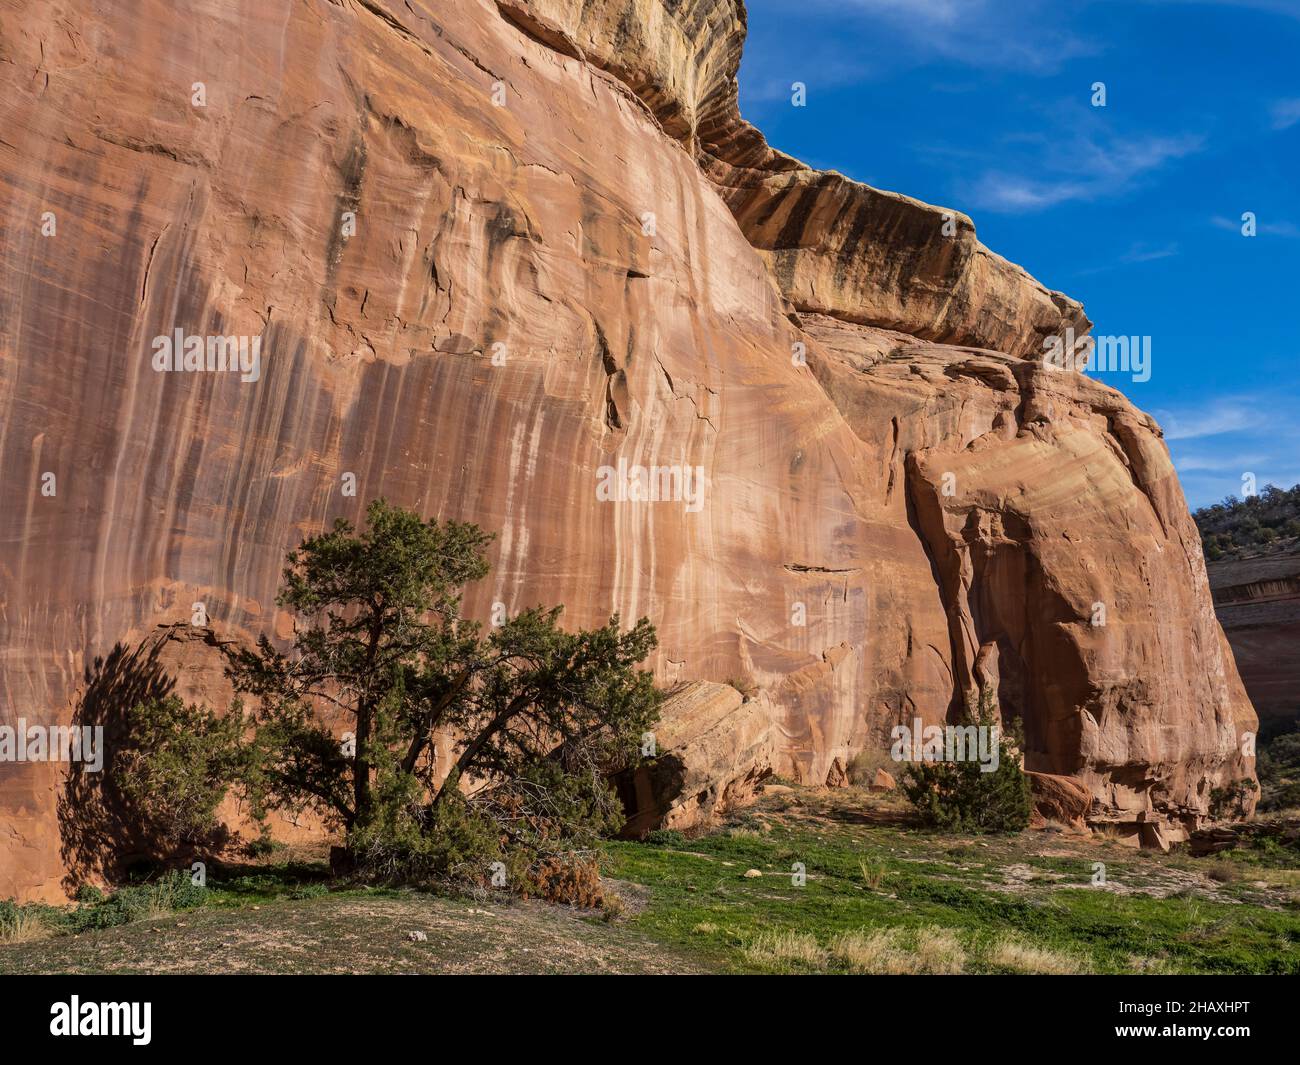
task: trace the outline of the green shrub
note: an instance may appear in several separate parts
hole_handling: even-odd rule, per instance
[[[1018,726],[1009,738],[1000,728],[997,735],[998,759],[996,770],[985,772],[979,761],[970,758],[958,761],[924,761],[911,763],[904,772],[900,788],[928,826],[948,831],[1008,833],[1021,831],[1028,825],[1032,809],[1029,782],[1021,767],[1019,749],[1024,745]],[[997,717],[994,692],[987,687],[981,694],[977,711],[966,715],[963,725],[973,724],[991,728],[996,725]]]
[[[1236,780],[1211,790],[1209,801],[1209,812],[1214,819],[1237,819],[1245,816],[1248,801],[1258,788],[1254,780],[1246,778],[1240,780]]]
[[[241,704],[233,703],[229,713],[221,717],[202,705],[184,703],[179,697],[169,696],[134,705],[126,712],[126,740],[113,765],[117,783],[131,806],[131,813],[164,851],[182,844],[204,844],[212,841],[221,827],[216,811],[247,758],[240,741],[244,728]]]
[[[203,905],[209,897],[207,888],[194,885],[188,872],[172,871],[154,882],[123,887],[106,896],[96,888],[88,892],[78,891],[78,905],[65,915],[64,923],[69,931],[76,932],[114,927],[144,918],[174,911],[190,909]]]

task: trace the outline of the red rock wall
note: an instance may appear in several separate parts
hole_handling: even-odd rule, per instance
[[[916,337],[1030,353],[1041,336],[1083,319],[1080,308],[984,250],[966,223],[951,254],[916,229],[940,210],[860,187],[799,178],[840,198],[789,209],[790,255],[777,254],[749,194],[714,184],[730,171],[738,188],[781,164],[733,112],[744,11],[726,0],[494,3],[489,0],[200,0],[2,2],[0,25],[0,720],[68,720],[88,690],[116,690],[101,659],[189,616],[199,601],[224,640],[287,630],[273,603],[285,550],[376,495],[496,531],[492,574],[467,599],[472,613],[562,601],[574,625],[648,614],[660,629],[659,678],[753,684],[779,738],[780,770],[819,783],[900,720],[943,721],[996,645],[999,690],[1031,724],[1031,768],[1079,776],[1093,791],[1099,818],[1197,817],[1213,784],[1248,771],[1231,734],[1254,719],[1211,612],[1199,546],[1155,425],[1102,385],[936,346],[908,355]],[[0,764],[0,896],[59,898],[79,854],[70,792],[53,766]],[[154,371],[151,341],[174,331],[261,337],[261,377]],[[704,468],[704,505],[599,502],[598,469],[620,461]],[[898,203],[913,223],[862,233],[852,215]],[[843,281],[816,307],[801,296],[824,272]],[[179,690],[202,695],[202,668],[177,665]],[[1107,634],[1087,627],[1097,597],[1112,604]],[[958,495],[935,497],[936,476],[956,470]]]
[[[1244,683],[1261,721],[1281,726],[1300,717],[1300,601],[1300,555],[1293,553],[1245,559],[1229,559],[1208,563],[1208,573],[1217,616],[1229,640]]]

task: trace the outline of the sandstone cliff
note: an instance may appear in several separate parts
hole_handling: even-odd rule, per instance
[[[1190,825],[1205,813],[1211,787],[1253,772],[1237,743],[1255,721],[1211,606],[1199,544],[1157,426],[1110,388],[1035,362],[1044,336],[1087,325],[1081,307],[981,246],[967,217],[809,169],[770,148],[737,113],[735,78],[746,21],[739,0],[260,0],[257,4],[0,0],[0,719],[65,722],[96,698],[124,698],[141,680],[133,650],[162,623],[188,622],[198,602],[222,640],[286,628],[273,603],[283,556],[301,537],[378,496],[497,531],[491,576],[466,602],[472,614],[562,601],[575,625],[648,614],[662,635],[656,670],[663,683],[734,681],[753,695],[741,711],[723,691],[680,701],[703,714],[711,751],[744,750],[701,806],[771,768],[809,782],[836,780],[859,749],[882,746],[896,721],[943,722],[977,682],[996,684],[1004,711],[1025,718],[1029,769],[1077,778],[1092,793],[1091,821]],[[82,825],[58,766],[0,764],[0,896],[55,898],[111,830]],[[152,342],[174,333],[260,337],[259,374],[156,372]],[[621,462],[704,470],[702,505],[598,500],[598,471]],[[196,644],[167,682],[192,695],[209,688]],[[745,722],[743,744],[716,743],[729,714]]]
[[[1281,725],[1300,717],[1300,616],[1300,554],[1290,553],[1242,559],[1227,559],[1207,564],[1216,614],[1228,638],[1248,692],[1261,722]]]

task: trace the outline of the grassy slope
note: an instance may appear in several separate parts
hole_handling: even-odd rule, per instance
[[[721,831],[691,840],[668,837],[655,846],[627,843],[609,847],[608,870],[619,878],[653,886],[652,904],[631,922],[661,942],[692,950],[734,971],[842,971],[846,966],[832,957],[809,962],[745,950],[760,933],[784,930],[812,935],[823,948],[838,934],[884,926],[912,929],[931,924],[952,931],[965,950],[967,972],[1014,971],[991,960],[1012,937],[1073,960],[1082,971],[1135,972],[1300,973],[1300,861],[1295,854],[1242,853],[1227,860],[1155,855],[1116,844],[1053,833],[1027,833],[1011,838],[952,837],[923,833],[890,819],[901,809],[856,793],[801,793],[771,797]],[[1108,887],[1092,887],[1094,861],[1105,862]],[[799,861],[807,868],[806,886],[794,887],[790,867]],[[753,867],[765,873],[760,879],[743,877]]]
[[[498,897],[487,903],[440,898],[409,891],[325,890],[320,867],[284,866],[215,885],[202,909],[152,915],[118,928],[0,946],[0,972],[117,971],[202,972],[773,972],[906,970],[936,950],[947,968],[976,973],[1023,970],[1300,973],[1300,861],[1292,850],[1242,852],[1210,860],[1148,854],[1110,843],[1039,831],[1011,838],[948,837],[917,831],[897,802],[849,792],[776,790],[722,829],[690,839],[669,832],[648,843],[612,843],[605,849],[604,870],[627,903],[627,917],[610,924],[588,913]],[[1106,863],[1107,888],[1090,886],[1096,861]],[[799,861],[808,871],[804,887],[793,885],[790,866]],[[836,938],[862,930],[869,935],[849,950]],[[427,942],[409,942],[411,930],[426,932]]]

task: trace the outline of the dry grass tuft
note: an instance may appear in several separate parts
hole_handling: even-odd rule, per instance
[[[1087,961],[1074,955],[1034,945],[1014,935],[997,940],[986,956],[989,963],[1021,973],[1044,975],[1074,975],[1088,972],[1090,968]]]
[[[887,869],[883,862],[868,862],[864,860],[859,862],[860,870],[864,881],[869,888],[874,891],[879,889],[884,881],[887,873]]]
[[[53,930],[33,912],[19,910],[10,921],[0,923],[0,943],[13,944],[35,942],[53,936]]]
[[[831,942],[831,954],[855,973],[895,975],[922,974],[960,974],[965,968],[966,954],[955,932],[935,926],[927,926],[910,933],[900,928],[887,928],[841,934]]]
[[[825,962],[826,954],[812,935],[788,931],[760,933],[743,951],[745,957],[755,964],[781,969],[788,968],[792,962],[819,969]]]

